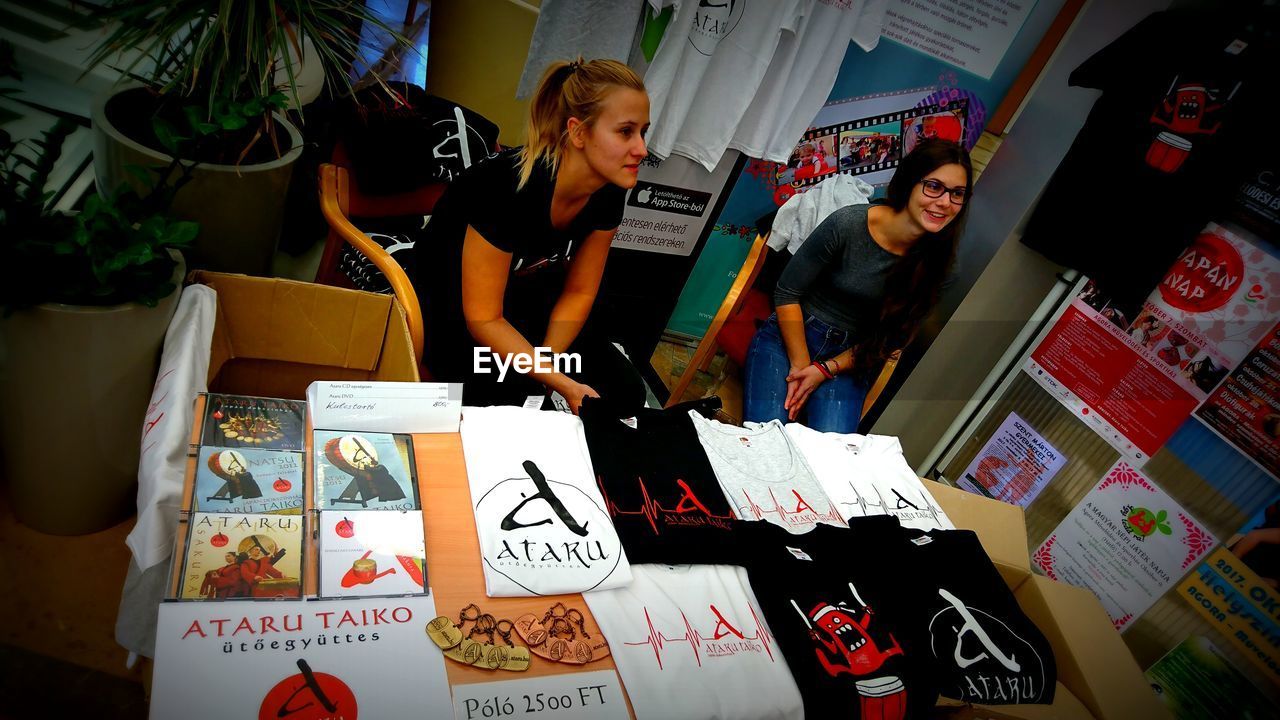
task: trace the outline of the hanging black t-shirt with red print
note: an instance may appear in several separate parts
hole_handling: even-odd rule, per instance
[[[1021,240],[1057,263],[1081,270],[1121,307],[1140,304],[1214,213],[1229,201],[1238,184],[1247,158],[1262,144],[1269,143],[1275,43],[1248,29],[1251,22],[1228,7],[1215,7],[1210,11],[1166,11],[1150,16],[1078,67],[1069,78],[1070,85],[1103,90],[1086,122],[1044,192]]]
[[[668,528],[698,529],[712,536],[728,536],[733,515],[699,441],[688,414],[690,404],[663,410],[643,409],[633,418],[620,419],[602,400],[585,400],[580,414],[597,481],[607,509],[631,562],[692,562],[675,556],[683,540],[666,539]]]

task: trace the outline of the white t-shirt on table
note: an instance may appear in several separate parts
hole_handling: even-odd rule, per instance
[[[785,425],[785,432],[800,450],[843,519],[872,515],[895,515],[903,527],[925,530],[956,529],[904,458],[899,439],[893,436],[823,433],[797,423]]]
[[[801,453],[777,421],[742,428],[707,419],[694,411],[689,411],[698,436],[719,483],[739,519],[748,520],[767,520],[797,534],[807,532],[822,523],[843,527],[845,522],[814,476]]]
[[[609,641],[611,653],[626,688],[637,719],[796,719],[803,718],[803,702],[794,680],[766,624],[743,568],[729,565],[669,565],[643,564],[632,566],[634,582],[626,588],[584,594],[591,613]]]
[[[550,595],[624,586],[631,581],[630,568],[595,481],[581,422],[575,415],[512,407],[463,408],[461,435],[487,591],[489,597]]]

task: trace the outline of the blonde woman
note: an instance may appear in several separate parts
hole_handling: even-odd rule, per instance
[[[649,102],[642,81],[629,67],[614,60],[556,62],[547,69],[530,106],[525,147],[502,151],[470,168],[451,185],[436,207],[423,239],[416,244],[416,289],[425,306],[427,367],[437,380],[464,382],[464,402],[470,405],[523,404],[532,397],[558,390],[576,414],[583,397],[604,397],[620,407],[643,406],[644,386],[635,370],[611,344],[584,328],[596,297],[612,238],[621,220],[626,190],[635,186],[640,165],[647,153],[644,137],[649,125]],[[579,356],[581,365],[557,362],[536,348]],[[535,368],[520,370],[521,357],[533,360]]]

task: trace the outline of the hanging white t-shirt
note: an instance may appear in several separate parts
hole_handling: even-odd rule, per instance
[[[808,532],[821,522],[842,527],[846,525],[833,503],[823,491],[803,456],[777,420],[747,428],[729,425],[705,418],[695,411],[689,411],[699,438],[721,488],[740,520],[768,520],[796,534]]]
[[[626,688],[637,719],[803,719],[803,700],[760,610],[743,568],[725,565],[665,565],[643,564],[632,567],[634,583],[626,588],[583,594],[592,614],[609,641],[612,656]]]
[[[490,597],[548,595],[626,586],[631,580],[630,568],[597,486],[580,420],[575,415],[511,407],[463,408],[461,435],[487,590]]]
[[[955,527],[905,460],[898,438],[890,436],[826,433],[814,430],[798,423],[785,425],[786,433],[800,450],[843,519],[872,515],[895,515],[902,526],[922,530],[942,529],[949,530]]]
[[[644,79],[649,96],[651,126],[647,139],[648,151],[664,159],[674,152],[697,161],[710,172],[714,170],[767,71],[780,38],[786,32],[795,32],[807,0],[740,0],[717,2],[702,0],[649,0],[655,11],[671,4],[677,8]]]
[[[557,60],[573,61],[580,55],[587,60],[606,58],[626,62],[640,21],[644,0],[542,0],[525,64],[516,92],[516,99],[526,99],[532,96],[547,67]]]
[[[878,43],[888,0],[808,0],[806,11],[795,32],[786,34],[778,44],[764,77],[739,122],[728,147],[738,149],[750,156],[784,164],[830,95],[850,40],[869,53]]]

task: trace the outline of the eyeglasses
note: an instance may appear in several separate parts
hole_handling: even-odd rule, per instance
[[[945,193],[950,194],[950,199],[953,204],[960,205],[964,203],[967,199],[968,189],[963,186],[949,188],[939,181],[932,179],[925,179],[920,181],[923,193],[928,197],[933,198],[939,198]]]

